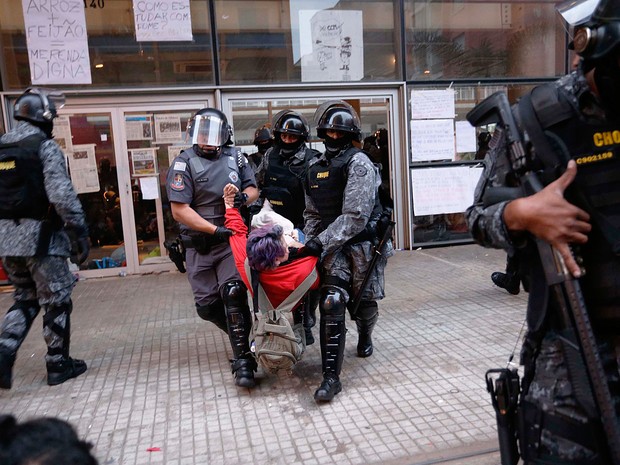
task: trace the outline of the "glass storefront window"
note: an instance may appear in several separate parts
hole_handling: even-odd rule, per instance
[[[378,81],[394,80],[399,78],[399,23],[395,19],[399,1],[275,0],[260,1],[252,0],[216,0],[215,4],[222,84],[251,83]]]
[[[207,1],[190,1],[190,7],[193,41],[181,41],[137,42],[136,37],[133,4],[131,0],[91,0],[84,2],[92,81],[92,85],[74,85],[70,87],[89,87],[148,86],[170,84],[214,84],[214,79],[209,11]],[[29,62],[21,0],[2,0],[2,14],[0,18],[0,40],[2,44],[3,76],[4,90],[23,89],[31,84]]]
[[[525,77],[550,77],[564,74],[565,54],[565,33],[562,20],[554,9],[557,2],[548,0],[530,1],[505,1],[471,0],[453,1],[405,0],[405,11],[407,80],[426,80],[472,78]]]
[[[444,212],[437,206],[429,207],[428,199],[443,189],[447,194],[463,188],[462,183],[457,182],[451,187],[454,178],[463,175],[471,178],[470,186],[472,195],[477,179],[470,171],[474,170],[478,177],[482,169],[479,161],[483,160],[496,125],[492,125],[475,129],[476,149],[468,152],[457,152],[453,160],[440,160],[416,162],[410,162],[412,202],[413,209],[411,238],[413,246],[430,245],[446,242],[468,241],[472,239],[467,227],[464,212]],[[497,91],[506,92],[511,104],[535,86],[527,84],[454,86],[455,94],[455,122],[465,122],[467,113],[477,104]],[[431,194],[419,185],[414,185],[419,179],[423,180],[430,190],[440,185],[442,187]],[[435,208],[433,214],[416,214],[421,210],[426,211],[430,208]],[[423,173],[417,170],[432,170],[433,175],[416,176]],[[421,90],[439,90],[447,88],[430,87],[415,88]],[[429,203],[442,203],[435,198]],[[424,198],[416,199],[416,191]],[[455,175],[455,169],[462,171]]]

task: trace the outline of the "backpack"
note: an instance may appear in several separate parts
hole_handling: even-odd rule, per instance
[[[24,218],[45,219],[49,209],[49,203],[44,184],[43,165],[39,155],[39,146],[47,137],[39,135],[32,135],[22,140],[9,143],[0,144],[0,199],[0,219],[17,219]]]
[[[246,258],[245,265],[246,275],[251,282],[253,291],[254,320],[249,339],[251,350],[259,365],[268,372],[274,373],[280,370],[290,370],[302,357],[306,345],[304,329],[302,323],[294,323],[292,311],[309,290],[316,280],[318,275],[315,268],[303,281],[278,307],[274,308],[261,285],[258,278],[258,272],[251,270]]]

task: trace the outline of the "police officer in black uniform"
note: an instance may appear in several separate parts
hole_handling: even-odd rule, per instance
[[[167,189],[173,216],[181,225],[181,238],[186,250],[186,265],[189,281],[193,291],[198,315],[202,318],[215,324],[229,335],[234,357],[232,367],[236,385],[243,387],[253,387],[256,363],[250,351],[248,338],[252,323],[252,317],[248,306],[246,289],[237,271],[228,240],[232,232],[223,226],[225,210],[222,194],[225,184],[232,183],[240,189],[236,202],[237,206],[246,205],[259,197],[254,175],[240,149],[232,146],[232,131],[224,114],[217,109],[205,108],[196,113],[188,126],[187,134],[193,148],[183,151],[173,162],[167,174]]]
[[[261,196],[269,201],[274,211],[291,221],[296,229],[303,230],[304,224],[305,197],[303,183],[305,178],[308,161],[320,154],[306,145],[309,135],[309,126],[305,118],[300,113],[289,110],[283,110],[274,116],[272,125],[274,137],[274,147],[268,150],[263,159],[261,179],[263,179],[263,187],[261,191]],[[304,319],[303,324],[306,335],[306,342],[307,346],[315,342],[311,329],[315,324],[318,301],[318,293],[311,290],[304,303]]]
[[[616,0],[571,1],[557,7],[574,31],[572,46],[581,58],[580,68],[555,82],[536,87],[512,109],[523,134],[525,156],[518,157],[520,150],[512,150],[507,135],[509,128],[500,123],[492,136],[483,174],[477,187],[473,205],[467,211],[468,224],[474,238],[483,245],[515,251],[526,260],[529,275],[528,332],[523,345],[521,361],[525,368],[519,405],[519,452],[525,464],[618,464],[619,433],[608,434],[619,421],[620,389],[618,359],[620,352],[620,130],[620,3]],[[603,369],[601,386],[608,384],[611,405],[595,404],[591,383],[594,377],[585,375],[585,363],[566,329],[571,327],[559,302],[567,287],[560,287],[564,281],[548,282],[532,236],[552,245],[581,289],[596,341],[590,357],[600,356]],[[525,162],[524,172],[536,173],[545,187],[532,195],[490,204],[484,200],[493,188],[518,187],[523,180],[516,170]],[[572,248],[583,261],[579,263],[571,252]]]
[[[319,306],[321,318],[320,328],[323,380],[314,395],[316,401],[331,401],[341,390],[340,374],[344,355],[346,327],[345,322],[345,311],[360,291],[362,281],[369,270],[369,266],[373,253],[373,242],[376,238],[376,224],[382,211],[377,190],[382,182],[378,170],[365,153],[353,145],[353,141],[359,141],[361,133],[360,121],[354,109],[344,101],[328,101],[318,108],[315,114],[318,136],[324,140],[326,151],[309,161],[306,179],[305,235],[309,238],[301,252],[323,257]],[[384,269],[388,257],[394,253],[390,243],[371,273],[356,314],[351,316],[356,320],[359,337],[357,347],[358,357],[368,357],[374,352],[371,335],[378,318],[378,301],[384,297]]]
[[[88,367],[84,361],[70,357],[71,319],[73,308],[71,296],[76,279],[66,261],[71,255],[76,263],[83,263],[88,257],[90,242],[83,209],[68,174],[65,157],[60,147],[53,139],[53,122],[64,103],[64,94],[40,88],[29,88],[15,101],[14,116],[18,122],[16,126],[0,138],[1,147],[0,154],[0,256],[10,280],[15,287],[14,302],[0,324],[0,389],[10,389],[12,385],[12,368],[18,351],[38,314],[43,309],[43,335],[47,346],[46,363],[48,385],[57,385],[84,373]]]
[[[250,165],[255,175],[258,188],[262,188],[263,183],[264,169],[263,165],[264,156],[268,150],[272,147],[274,142],[270,128],[268,124],[266,124],[256,129],[253,144],[257,147],[257,151],[247,156]]]

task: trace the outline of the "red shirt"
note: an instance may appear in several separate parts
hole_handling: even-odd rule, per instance
[[[263,271],[259,273],[259,281],[272,304],[276,308],[294,290],[300,285],[316,266],[318,261],[318,257],[304,257],[279,266],[272,270]],[[238,210],[234,208],[227,208],[225,215],[225,226],[235,233],[229,240],[237,268],[241,277],[251,293],[252,287],[245,271],[245,260],[247,256],[246,246],[247,242],[247,228]],[[319,277],[310,288],[316,290],[319,286]]]

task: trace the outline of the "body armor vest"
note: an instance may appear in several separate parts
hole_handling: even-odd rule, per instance
[[[43,165],[39,155],[39,147],[46,137],[39,135],[32,135],[20,141],[0,145],[0,200],[0,219],[10,219],[31,218],[41,220],[45,219],[50,206],[45,189],[43,169]]]
[[[217,226],[222,226],[224,222],[225,208],[222,196],[225,185],[229,183],[233,184],[241,190],[240,170],[244,162],[239,158],[243,156],[238,148],[225,146],[218,157],[211,159],[198,156],[192,148],[186,150],[181,154],[181,158],[186,160],[192,177],[194,191],[191,206],[200,216]]]
[[[574,159],[578,167],[577,177],[571,186],[566,190],[566,198],[590,214],[593,227],[588,242],[581,247],[579,253],[583,258],[586,271],[585,276],[581,279],[589,310],[594,320],[602,318],[620,322],[620,316],[614,306],[620,298],[620,126],[620,120],[601,122],[586,121],[574,107],[572,113],[567,109],[573,107],[554,89],[557,108],[550,104],[538,115],[548,140],[559,156],[557,161],[559,166],[565,166],[569,159]],[[544,122],[553,115],[565,115],[561,121]]]
[[[307,193],[312,199],[319,213],[323,230],[327,228],[342,212],[344,196],[347,180],[347,171],[349,163],[355,154],[365,152],[355,147],[351,147],[328,161],[322,160],[308,167],[307,184]],[[378,193],[375,197],[375,205],[369,222],[378,220],[383,210]],[[361,233],[360,237],[353,238],[351,242],[357,242],[361,240],[368,240],[367,235]]]
[[[305,201],[303,183],[306,174],[307,162],[316,152],[311,149],[303,146],[304,154],[304,162],[293,155],[287,159],[282,156],[280,147],[274,147],[269,153],[268,164],[264,180],[263,195],[271,204],[275,212],[290,220],[296,228],[303,228],[304,221],[303,214],[305,207]]]

